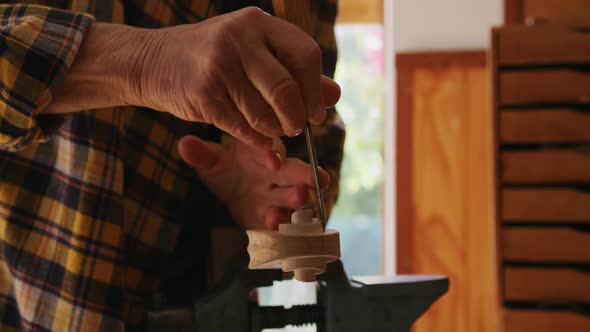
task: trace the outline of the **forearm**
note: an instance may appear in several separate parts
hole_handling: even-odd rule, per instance
[[[138,83],[142,64],[149,60],[155,37],[155,30],[143,29],[117,24],[95,22],[89,29],[81,45],[78,53],[70,70],[67,74],[61,88],[50,104],[41,112],[46,113],[69,113],[89,109],[94,109],[130,105],[144,106],[142,101],[138,99],[140,87]]]

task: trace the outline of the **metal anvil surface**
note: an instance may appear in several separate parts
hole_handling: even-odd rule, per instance
[[[195,300],[194,306],[162,310],[149,313],[147,328],[149,332],[171,331],[180,332],[257,332],[267,328],[281,328],[288,325],[316,324],[318,332],[408,332],[412,324],[440,297],[447,292],[449,285],[448,278],[443,276],[407,275],[388,277],[361,277],[348,279],[340,261],[329,264],[327,272],[319,277],[318,304],[295,306],[288,309],[281,306],[259,306],[250,296],[253,290],[283,279],[283,273],[279,270],[248,270],[248,255],[242,255],[236,259],[216,289],[209,296]]]

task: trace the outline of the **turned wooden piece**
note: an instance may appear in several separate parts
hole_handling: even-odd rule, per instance
[[[325,272],[327,264],[340,258],[340,250],[339,233],[331,229],[324,232],[320,220],[313,217],[313,210],[301,210],[293,213],[290,224],[281,224],[278,231],[256,230],[246,232],[250,241],[247,249],[250,256],[249,269],[281,269],[286,272],[293,272],[296,280],[304,282],[314,282],[317,275]]]

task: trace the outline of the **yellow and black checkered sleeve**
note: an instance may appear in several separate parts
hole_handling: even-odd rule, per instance
[[[91,15],[70,12],[42,6],[30,5],[0,5],[0,78],[0,150],[16,151],[31,143],[45,141],[54,129],[58,127],[63,119],[61,115],[40,115],[43,109],[50,103],[74,60],[86,30],[94,19]]]

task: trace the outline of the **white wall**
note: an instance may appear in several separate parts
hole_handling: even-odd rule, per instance
[[[445,49],[487,48],[489,44],[489,31],[492,26],[501,25],[503,20],[503,0],[383,0],[393,2],[394,47],[396,51],[407,51]]]

